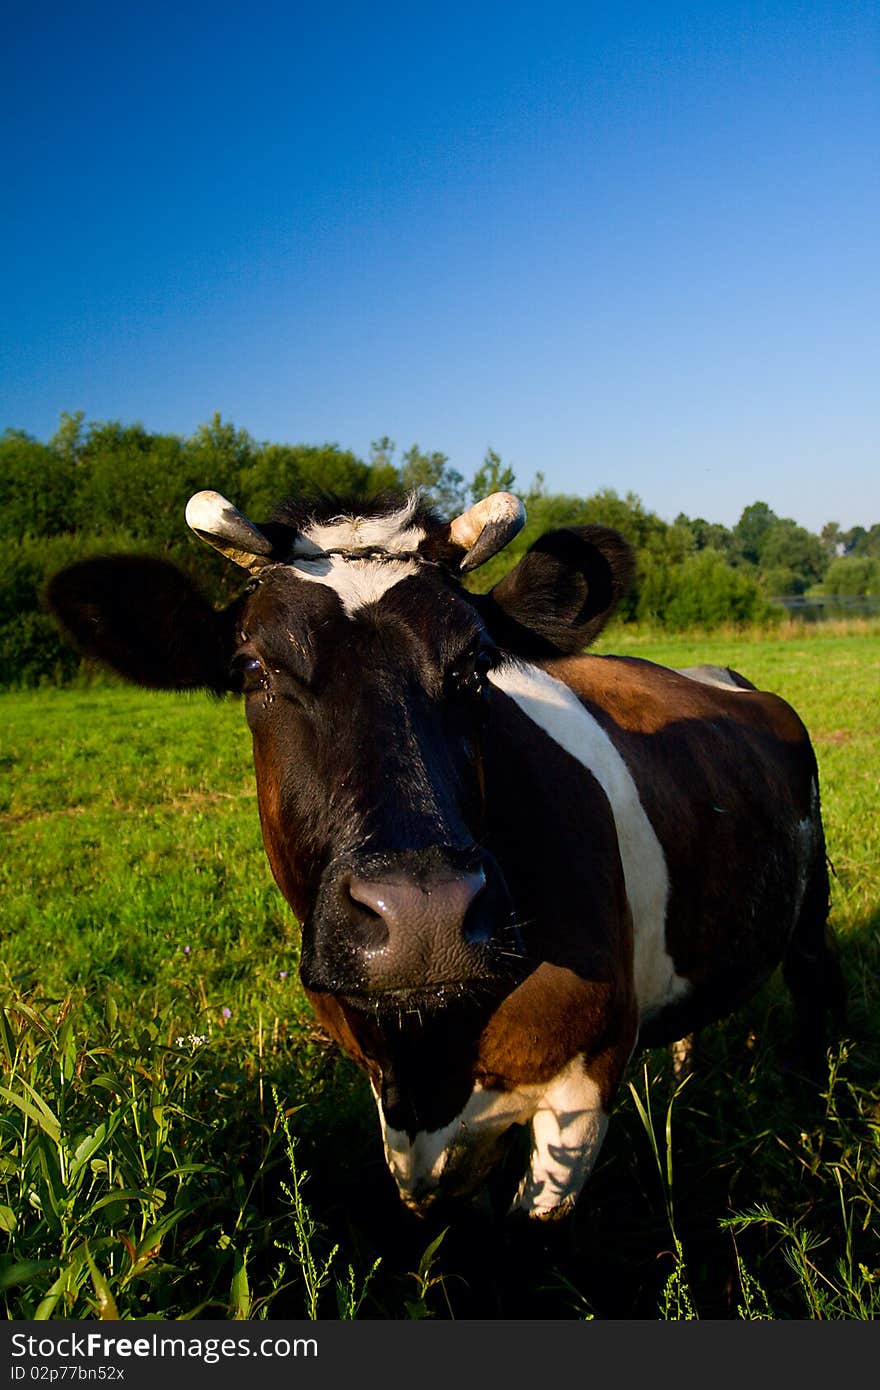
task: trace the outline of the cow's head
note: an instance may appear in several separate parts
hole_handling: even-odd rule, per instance
[[[500,865],[485,842],[484,743],[493,726],[492,668],[517,656],[538,657],[580,650],[604,624],[629,576],[630,554],[616,534],[595,526],[544,535],[488,596],[467,593],[460,578],[495,553],[524,525],[523,505],[509,493],[494,494],[448,523],[414,497],[388,497],[356,508],[287,506],[257,527],[215,492],[192,497],[185,514],[194,533],[249,573],[242,595],[218,613],[180,570],[158,560],[115,556],[83,561],[53,577],[48,603],[78,648],[140,684],[162,688],[203,687],[241,692],[251,730],[263,837],[274,876],[302,925],[301,978],[324,1025],[369,1074],[386,1126],[411,1133],[438,1130],[459,1111],[472,1090],[478,1039],[494,1009],[540,962],[519,935],[517,911]]]

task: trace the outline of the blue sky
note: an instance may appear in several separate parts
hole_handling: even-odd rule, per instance
[[[458,4],[216,3],[34,3],[5,8],[3,105],[5,210],[0,236],[0,422],[47,439],[65,409],[187,435],[216,410],[260,439],[339,443],[365,456],[376,437],[442,451],[468,477],[491,445],[526,485],[541,470],[551,491],[631,490],[667,520],[682,510],[730,525],[757,498],[815,531],[831,518],[845,527],[880,521],[880,256],[880,7],[855,3]]]

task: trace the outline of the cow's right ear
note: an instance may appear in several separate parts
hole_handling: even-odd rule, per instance
[[[496,585],[479,605],[491,634],[503,647],[525,658],[577,653],[593,641],[612,615],[634,576],[635,564],[632,548],[617,531],[597,524],[549,531],[539,538],[507,576]]]
[[[51,578],[45,592],[46,603],[67,638],[82,655],[106,665],[130,681],[149,687],[169,689],[204,688],[219,691],[226,688],[231,645],[231,621],[228,613],[217,611],[183,572],[167,562],[145,556],[115,555],[84,560],[60,571]]]

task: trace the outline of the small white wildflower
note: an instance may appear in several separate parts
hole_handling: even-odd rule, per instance
[[[178,1036],[177,1041],[178,1048],[182,1049],[186,1048],[193,1052],[207,1043],[208,1039],[207,1035],[197,1035],[193,1033],[188,1033],[190,1034]]]

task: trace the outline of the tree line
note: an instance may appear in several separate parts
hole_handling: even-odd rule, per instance
[[[759,501],[748,505],[733,528],[680,514],[670,524],[645,507],[635,494],[605,489],[588,496],[549,492],[540,473],[525,488],[491,448],[469,480],[451,466],[446,455],[414,445],[400,452],[387,436],[374,442],[366,460],[335,444],[314,445],[261,442],[216,414],[189,437],[151,432],[138,423],[89,422],[79,413],[62,415],[56,434],[46,443],[13,428],[0,437],[0,685],[11,686],[62,683],[76,676],[78,659],[62,644],[41,600],[45,583],[56,569],[89,554],[131,552],[159,554],[187,571],[217,604],[229,601],[240,586],[240,575],[188,532],[182,515],[189,496],[206,487],[222,492],[255,521],[265,520],[282,497],[333,494],[368,500],[391,488],[420,488],[442,513],[451,517],[494,490],[511,490],[524,498],[528,521],[518,538],[472,577],[475,588],[491,588],[541,533],[555,527],[599,522],[619,530],[634,546],[638,578],[620,613],[623,622],[644,622],[674,630],[768,621],[780,612],[770,599],[817,592],[833,595],[880,593],[880,525],[844,529],[829,521],[817,536]]]

